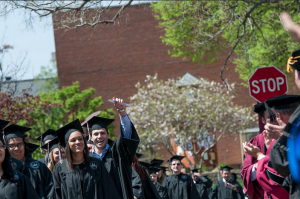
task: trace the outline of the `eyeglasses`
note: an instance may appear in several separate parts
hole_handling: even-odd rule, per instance
[[[19,144],[15,145],[8,145],[9,149],[13,149],[18,148],[19,149],[23,148],[24,144]]]
[[[175,165],[179,166],[182,164],[178,163],[176,164],[172,164],[173,166],[177,166]]]
[[[6,145],[0,145],[0,149],[3,149],[1,150],[6,149]]]

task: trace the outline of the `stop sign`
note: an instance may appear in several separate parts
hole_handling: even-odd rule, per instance
[[[249,84],[249,90],[250,94],[253,98],[259,102],[263,102],[267,99],[273,97],[279,96],[285,94],[288,90],[286,75],[274,66],[268,66],[270,67],[265,67],[257,68],[256,70],[248,80]]]

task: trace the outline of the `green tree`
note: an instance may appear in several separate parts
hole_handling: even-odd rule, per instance
[[[172,50],[169,51],[170,56],[187,58],[194,62],[198,62],[202,64],[211,63],[225,54],[221,78],[224,82],[223,72],[230,58],[234,58],[233,62],[236,66],[235,70],[240,74],[240,78],[245,81],[244,85],[247,86],[247,80],[257,67],[274,65],[284,71],[286,71],[287,60],[293,51],[299,49],[299,44],[293,42],[290,36],[283,28],[278,14],[283,11],[289,12],[295,21],[299,21],[299,17],[300,3],[296,0],[243,0],[239,1],[233,0],[226,0],[224,1],[160,1],[151,5],[153,10],[160,21],[159,25],[165,29],[165,36],[161,37],[162,41],[166,44],[172,46]]]
[[[91,114],[99,110],[103,103],[101,96],[93,97],[95,93],[95,89],[91,88],[84,90],[80,91],[80,87],[79,82],[74,82],[72,86],[66,86],[57,91],[55,90],[50,91],[47,93],[40,93],[40,99],[45,102],[49,102],[59,104],[59,106],[54,107],[49,111],[46,109],[42,109],[38,107],[33,111],[31,113],[32,117],[36,119],[29,126],[26,120],[20,121],[19,124],[26,125],[33,129],[30,132],[29,136],[32,141],[38,143],[34,139],[44,132],[49,128],[55,130],[68,123],[76,119],[83,121]],[[109,109],[101,110],[99,117],[114,118],[114,112],[112,108]],[[108,130],[113,133],[114,126],[110,125]],[[35,158],[39,158],[39,153],[35,151],[34,156]],[[110,133],[110,138],[113,139],[114,135]]]

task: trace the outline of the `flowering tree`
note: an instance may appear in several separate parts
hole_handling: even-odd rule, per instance
[[[166,81],[158,80],[156,75],[152,77],[147,75],[145,82],[147,83],[143,87],[140,83],[136,83],[137,93],[131,97],[131,103],[133,108],[128,108],[128,112],[136,127],[139,132],[142,146],[145,146],[150,143],[156,143],[163,144],[171,155],[175,155],[175,151],[170,140],[174,138],[178,146],[185,148],[188,144],[189,150],[193,156],[194,164],[187,158],[190,168],[197,168],[196,157],[202,150],[201,156],[200,167],[202,167],[204,154],[216,144],[225,133],[230,134],[237,133],[253,125],[256,118],[252,113],[251,109],[235,105],[233,102],[234,97],[233,92],[229,92],[224,84],[208,81],[202,78],[192,83],[193,85],[178,87],[175,79],[170,79]],[[212,136],[212,142],[204,151],[197,147],[197,143],[202,140],[207,133]],[[235,86],[231,85],[232,89]]]

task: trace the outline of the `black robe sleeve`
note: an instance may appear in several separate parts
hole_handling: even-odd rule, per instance
[[[162,199],[169,199],[168,195],[167,190],[165,187],[161,186],[160,185],[158,182],[152,181],[152,182],[155,187],[161,198]]]
[[[274,144],[270,153],[270,161],[273,168],[281,175],[286,177],[287,176],[290,174],[289,168],[289,164],[287,158],[287,154],[286,150],[287,146],[287,137],[289,134],[291,127],[292,129],[293,124],[298,118],[300,114],[300,107],[299,105],[290,118],[288,123],[285,128],[283,134]]]
[[[132,168],[132,181],[133,195],[138,198],[140,198],[143,193],[142,190],[142,183],[140,178],[137,172]]]
[[[56,199],[63,199],[67,197],[63,194],[66,193],[66,189],[63,183],[62,182],[60,174],[61,168],[61,164],[57,164],[54,166],[53,173],[53,182],[54,182],[51,194],[51,198]]]
[[[218,199],[218,193],[220,190],[220,185],[219,181],[217,181],[213,189],[212,188],[211,199]]]

